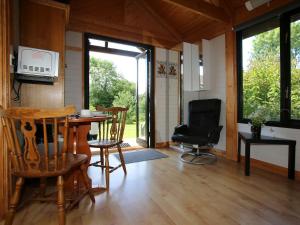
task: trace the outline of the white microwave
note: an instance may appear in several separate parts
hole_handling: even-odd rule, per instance
[[[19,45],[18,52],[17,78],[17,79],[24,80],[33,81],[52,82],[58,77],[59,57],[59,53],[57,52],[46,50],[20,46]]]

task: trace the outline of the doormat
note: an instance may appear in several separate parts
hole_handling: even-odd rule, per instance
[[[142,149],[142,150],[127,152],[123,153],[124,159],[125,159],[125,163],[127,164],[144,161],[159,159],[163,158],[167,158],[168,156],[154,149]],[[119,154],[117,153],[113,155],[120,161]]]

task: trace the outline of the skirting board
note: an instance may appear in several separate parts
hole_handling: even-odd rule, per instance
[[[261,169],[267,171],[284,176],[287,176],[288,172],[288,169],[284,167],[269,163],[255,159],[251,158],[250,165],[252,167]],[[300,180],[300,171],[295,171],[295,180]],[[244,156],[241,156],[241,163],[245,164],[244,163]]]
[[[159,142],[161,143],[156,143],[155,146],[155,148],[168,148],[169,147],[171,142]]]

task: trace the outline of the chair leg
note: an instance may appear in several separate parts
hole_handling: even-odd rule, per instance
[[[47,179],[45,178],[41,178],[40,181],[40,197],[43,197],[41,198],[45,197],[47,184]]]
[[[103,169],[104,162],[103,149],[101,146],[100,151],[100,162],[102,173],[103,171],[104,167]]]
[[[119,155],[121,162],[122,167],[125,174],[127,174],[127,172],[125,162],[122,151],[120,145],[117,145],[117,150],[118,148]]]
[[[65,215],[65,207],[64,190],[64,183],[63,176],[58,176],[57,181],[57,201],[58,215],[59,225],[65,225],[66,216]]]
[[[95,203],[95,199],[89,183],[89,180],[87,176],[87,171],[85,166],[84,164],[80,167],[82,178],[83,176],[83,181],[85,186],[88,191],[88,193],[92,202]]]
[[[106,189],[109,190],[110,176],[109,178],[110,174],[109,169],[110,171],[109,164],[109,155],[108,148],[105,148],[104,152],[105,158],[105,168],[106,184]]]
[[[16,185],[14,193],[10,201],[8,213],[7,213],[5,221],[5,225],[12,225],[13,223],[14,218],[17,206],[19,202],[21,193],[21,190],[24,183],[24,178],[19,177],[16,182]]]

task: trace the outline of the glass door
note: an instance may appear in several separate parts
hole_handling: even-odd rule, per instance
[[[148,98],[149,94],[148,83],[148,74],[149,70],[148,61],[148,56],[147,51],[146,51],[136,56],[137,64],[137,76],[136,99],[136,142],[140,145],[146,148],[147,147],[149,146],[149,115]]]

